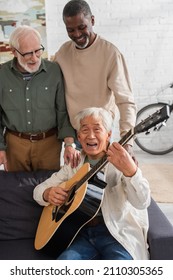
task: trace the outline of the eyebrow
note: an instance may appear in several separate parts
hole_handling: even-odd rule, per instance
[[[99,126],[100,128],[101,124],[99,123],[95,123],[97,124],[93,124],[93,126]],[[81,128],[84,127],[88,126],[88,124],[85,124],[85,123],[81,125]]]

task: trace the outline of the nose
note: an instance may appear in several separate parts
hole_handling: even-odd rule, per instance
[[[32,54],[31,60],[33,61],[37,61],[39,59],[34,51]]]
[[[90,130],[88,133],[88,138],[95,138],[95,134],[93,130]]]
[[[81,31],[77,29],[75,31],[74,29],[73,36],[73,37],[78,38],[82,35]]]

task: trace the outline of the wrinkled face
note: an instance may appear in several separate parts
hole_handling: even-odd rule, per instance
[[[94,159],[98,159],[102,157],[107,149],[107,146],[109,142],[110,138],[111,132],[107,132],[104,126],[103,126],[101,118],[95,118],[92,116],[88,116],[81,120],[81,127],[78,133],[78,139],[80,142],[84,151],[88,156],[89,158]]]
[[[41,47],[39,39],[33,34],[34,35],[29,34],[31,35],[26,37],[20,40],[20,47],[18,50],[14,49],[13,52],[14,55],[17,59],[18,63],[18,67],[21,72],[27,72],[32,73],[36,72],[39,68],[41,63],[41,56],[43,52],[43,51],[39,49],[43,48]],[[23,54],[24,54],[24,56],[20,55]]]
[[[71,17],[66,17],[64,18],[64,22],[66,26],[66,28],[69,38],[75,42],[77,48],[83,49],[86,48],[92,44],[95,38],[95,35],[93,31],[94,20],[94,16],[89,16],[85,17],[83,13],[80,13],[75,16]]]

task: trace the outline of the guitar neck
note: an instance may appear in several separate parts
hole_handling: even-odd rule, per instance
[[[102,157],[100,161],[99,159],[99,162],[93,167],[92,168],[86,175],[84,175],[82,179],[76,184],[76,189],[77,189],[83,184],[87,181],[94,175],[98,172],[107,164],[108,160],[107,161],[107,157],[106,155]]]
[[[134,134],[135,136],[135,132],[134,128],[131,128],[121,139],[119,142],[119,145],[120,143],[123,147],[132,137],[133,139]]]

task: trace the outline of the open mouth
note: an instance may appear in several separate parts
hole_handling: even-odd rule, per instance
[[[75,41],[77,44],[84,43],[86,39],[85,38],[83,35],[82,37],[78,38],[75,39]]]
[[[87,147],[97,147],[98,146],[97,143],[87,143]]]
[[[88,46],[89,42],[89,38],[85,36],[78,38],[74,38],[73,40],[75,43],[77,48],[82,49],[84,49]]]

